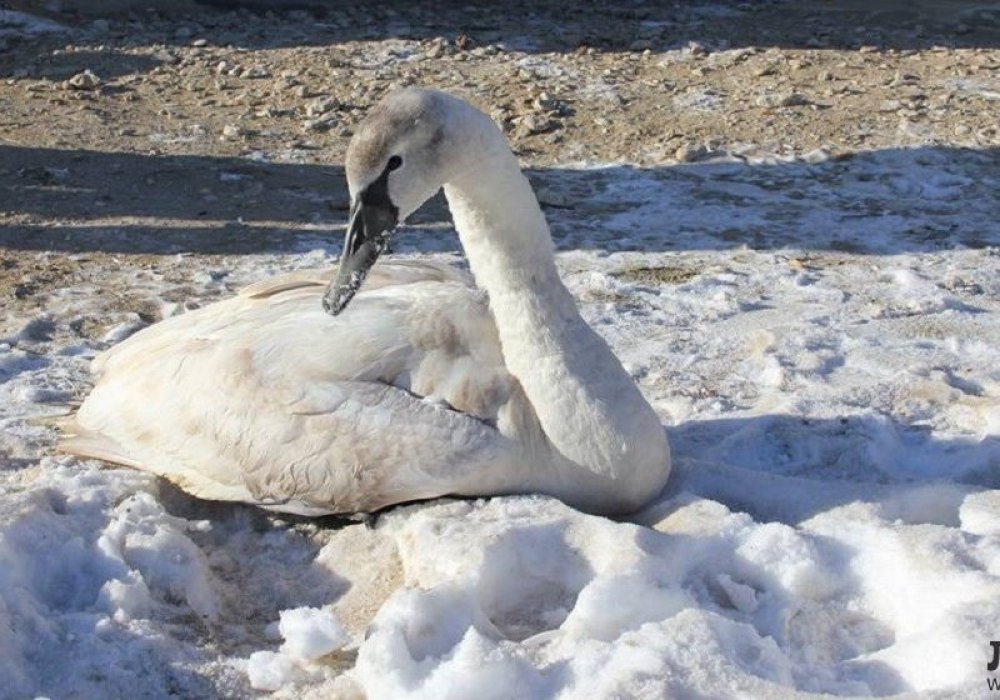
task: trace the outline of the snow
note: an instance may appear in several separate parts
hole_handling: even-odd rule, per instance
[[[580,513],[550,498],[528,496],[410,505],[383,514],[376,525],[288,520],[248,507],[200,502],[146,475],[58,455],[56,426],[89,386],[88,360],[144,324],[133,312],[107,311],[85,285],[58,291],[37,317],[9,320],[0,348],[0,697],[229,697],[267,691],[284,698],[587,698],[887,696],[978,697],[1000,613],[1000,273],[996,161],[987,154],[922,147],[864,154],[845,160],[752,156],[656,169],[590,165],[531,173],[534,180],[572,205],[549,209],[564,277],[589,322],[608,339],[663,420],[677,463],[668,489],[642,512],[620,522]],[[279,254],[184,259],[193,302],[281,270],[333,261],[334,248]],[[455,260],[455,236],[443,225],[421,225],[400,235],[396,254]],[[69,329],[82,316],[98,317],[102,330],[89,339]],[[141,289],[165,297],[170,282],[147,274]],[[160,297],[157,308],[182,314],[187,305]]]
[[[279,626],[281,634],[285,641],[281,648],[282,652],[295,659],[310,661],[327,654],[344,645],[348,640],[344,631],[334,615],[326,610],[305,607],[291,610],[282,611]]]
[[[250,684],[254,689],[275,691],[285,686],[310,680],[317,670],[311,663],[331,653],[345,645],[350,639],[333,613],[329,609],[303,607],[281,611],[278,629],[284,641],[278,652],[266,651],[254,652],[247,661],[246,670]]]
[[[303,678],[300,670],[293,659],[282,654],[269,651],[260,651],[252,654],[247,664],[247,673],[250,684],[255,690],[276,691],[287,685],[295,683]]]

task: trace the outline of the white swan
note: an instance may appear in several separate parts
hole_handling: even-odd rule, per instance
[[[636,510],[662,489],[670,470],[669,448],[659,420],[603,339],[586,324],[557,273],[549,230],[528,182],[501,133],[489,118],[460,99],[435,91],[408,89],[394,93],[368,114],[350,143],[345,168],[354,206],[338,274],[296,273],[251,286],[236,297],[154,324],[95,359],[96,386],[80,408],[65,450],[154,472],[200,498],[246,502],[306,515],[373,511],[395,503],[440,496],[543,492],[590,512],[618,513]],[[383,263],[360,285],[397,224],[443,186],[478,289],[456,270],[427,263]]]

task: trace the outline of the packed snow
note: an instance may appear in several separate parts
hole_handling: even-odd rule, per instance
[[[583,514],[547,497],[527,496],[410,505],[384,513],[375,524],[288,520],[250,507],[200,502],[145,474],[62,456],[56,451],[57,423],[89,386],[88,360],[144,325],[134,313],[105,313],[101,341],[72,334],[73,322],[98,308],[91,288],[69,287],[38,317],[19,319],[0,347],[0,697],[217,697],[270,692],[280,698],[590,698],[879,696],[974,697],[987,694],[984,681],[1000,609],[1000,168],[996,154],[921,147],[832,160],[825,154],[756,160],[729,154],[710,162],[654,169],[587,165],[532,173],[552,224],[564,277],[592,325],[607,338],[663,420],[677,463],[667,490],[637,516],[619,521]],[[185,258],[196,297],[283,270],[332,263],[338,246],[325,241],[317,251],[226,257],[225,270],[201,270],[197,256]],[[455,236],[444,223],[409,227],[398,239],[395,254],[457,260]],[[155,297],[169,282],[145,272],[135,282]],[[160,300],[163,313],[182,313],[184,306]]]

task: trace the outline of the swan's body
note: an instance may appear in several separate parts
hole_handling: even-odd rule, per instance
[[[340,274],[324,295],[331,274],[298,273],[255,285],[234,298],[151,326],[103,355],[94,363],[98,382],[78,413],[76,435],[66,442],[67,450],[152,471],[203,498],[243,501],[305,514],[371,511],[396,503],[449,494],[472,495],[543,492],[595,513],[634,511],[661,489],[670,470],[669,452],[660,422],[603,340],[587,326],[557,274],[549,231],[536,201],[502,135],[484,115],[459,100],[433,91],[407,90],[390,96],[363,124],[349,149],[347,170],[359,224],[353,219]],[[387,223],[372,224],[374,202],[403,219],[443,184],[478,290],[460,273],[438,265],[383,262],[357,291],[380,248],[365,247]],[[392,152],[402,152],[404,168],[384,165]]]

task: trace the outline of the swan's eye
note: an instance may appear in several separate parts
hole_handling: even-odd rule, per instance
[[[387,170],[392,171],[397,170],[402,165],[403,161],[401,157],[397,155],[392,155],[388,161],[387,166]]]

